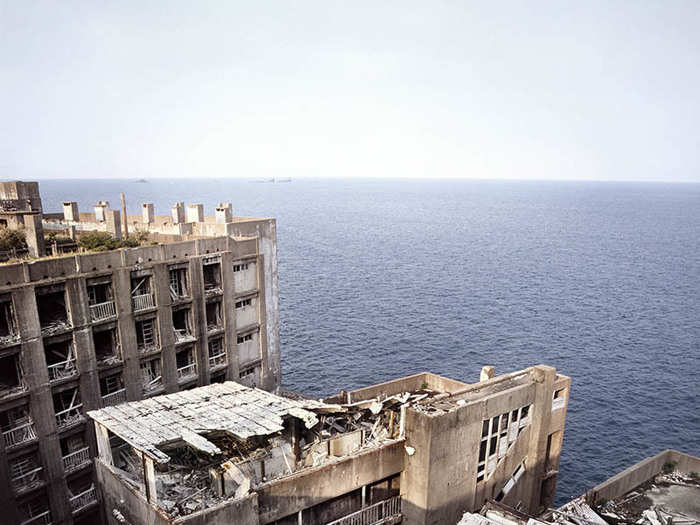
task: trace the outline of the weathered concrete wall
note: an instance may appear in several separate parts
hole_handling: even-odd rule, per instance
[[[611,500],[625,494],[663,471],[665,463],[674,463],[676,469],[682,472],[700,472],[700,459],[674,450],[668,449],[654,456],[645,459],[628,468],[595,487],[587,492],[587,497],[590,501],[595,502],[603,499]]]
[[[113,515],[114,510],[119,511],[130,524],[147,525],[167,525],[171,522],[164,513],[158,512],[158,510],[147,502],[145,496],[121,481],[109,465],[105,465],[101,460],[95,460],[96,472],[102,497],[106,517],[109,525],[123,525]]]
[[[233,501],[229,501],[189,516],[178,518],[173,521],[173,525],[226,525],[230,524],[243,525],[258,525],[258,495],[254,493],[246,497]]]
[[[428,388],[440,392],[453,392],[468,386],[466,383],[446,378],[427,372],[421,373],[363,388],[348,392],[349,402],[357,402],[372,399],[379,396],[390,396],[409,391],[414,391],[423,388]]]
[[[305,470],[289,477],[263,485],[258,491],[259,499],[260,523],[265,524],[347,493],[360,487],[399,473],[404,467],[404,457],[403,440],[375,449],[369,450],[311,470]]]

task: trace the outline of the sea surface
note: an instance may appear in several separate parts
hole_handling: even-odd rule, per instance
[[[470,382],[477,381],[482,365],[494,365],[498,374],[541,363],[550,364],[573,379],[559,480],[557,501],[563,502],[639,460],[669,447],[700,456],[700,184],[482,181],[338,180],[295,180],[290,183],[258,183],[200,178],[195,180],[152,180],[142,184],[132,180],[47,180],[40,183],[46,211],[59,211],[62,200],[77,200],[84,211],[103,198],[118,208],[120,190],[126,193],[130,213],[140,213],[140,202],[155,202],[156,213],[168,213],[173,202],[203,203],[208,216],[219,201],[232,201],[236,215],[277,217],[278,231],[281,332],[284,386],[317,397],[425,370]]]

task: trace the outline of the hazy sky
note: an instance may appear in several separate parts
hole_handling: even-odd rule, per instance
[[[60,1],[0,0],[0,178],[89,177],[367,177],[563,178],[645,180],[700,180],[700,1],[480,1],[251,1]]]

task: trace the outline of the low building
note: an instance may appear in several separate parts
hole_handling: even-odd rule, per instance
[[[468,384],[427,373],[414,375],[321,400],[295,400],[229,382],[100,409],[87,414],[94,420],[99,450],[96,468],[108,523],[136,525],[197,524],[346,524],[405,523],[409,524],[456,523],[466,510],[478,510],[490,498],[537,514],[552,505],[571,380],[547,366],[539,366],[495,377],[486,372],[478,383]]]
[[[176,216],[154,216],[152,204],[124,225],[119,211],[101,201],[91,213],[79,213],[76,203],[64,202],[63,213],[44,215],[37,183],[0,183],[0,227],[25,229],[32,258],[15,263],[0,264],[0,487],[0,507],[6,510],[0,522],[7,525],[100,523],[101,513],[93,463],[98,448],[86,416],[87,411],[218,382],[235,381],[275,392],[280,387],[279,320],[277,289],[276,228],[275,219],[234,217],[230,205],[218,204],[214,217],[204,217],[202,205],[192,205],[197,212],[185,216],[178,204]],[[77,239],[94,230],[124,238],[127,229],[144,239],[142,246],[101,251],[41,256],[52,251],[43,231]]]

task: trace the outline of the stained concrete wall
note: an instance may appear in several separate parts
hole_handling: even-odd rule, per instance
[[[352,491],[360,487],[391,476],[403,470],[404,462],[403,440],[354,455],[314,469],[310,469],[264,485],[258,489],[258,498],[261,524],[268,523]]]
[[[457,391],[468,386],[466,383],[446,378],[427,372],[421,373],[355,390],[348,393],[348,402],[352,403],[372,399],[378,397],[387,397],[409,391],[414,391],[426,388],[439,392],[443,392],[447,393]]]
[[[683,472],[700,472],[700,458],[692,456],[670,449],[661,452],[655,456],[647,458],[626,469],[587,492],[587,499],[593,503],[603,499],[611,500],[625,494],[663,471],[664,467],[667,463],[673,463],[676,470]]]

